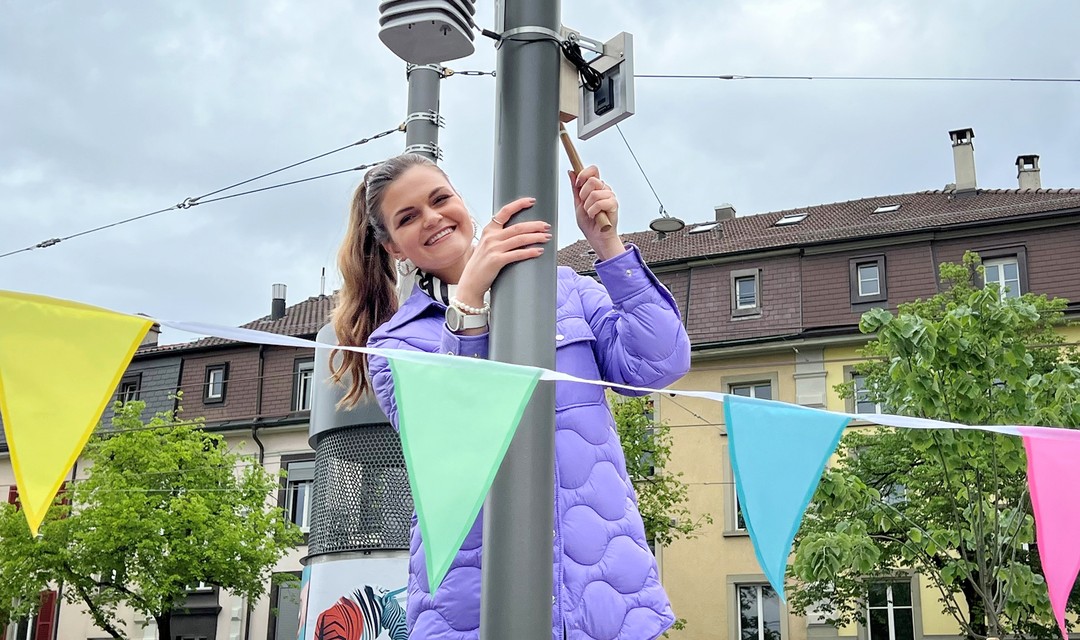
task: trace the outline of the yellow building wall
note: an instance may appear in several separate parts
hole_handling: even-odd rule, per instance
[[[671,637],[682,640],[733,639],[733,630],[738,622],[729,615],[736,614],[733,586],[735,575],[753,582],[765,582],[746,532],[733,532],[734,486],[731,473],[721,404],[712,401],[661,395],[656,407],[658,419],[671,428],[672,456],[667,469],[671,472],[681,472],[688,487],[689,504],[695,518],[706,512],[713,517],[713,523],[703,527],[694,539],[678,541],[659,551],[661,575],[677,616],[687,620],[686,630],[671,633]],[[774,399],[794,402],[794,356],[775,353],[734,360],[695,362],[691,372],[672,388],[727,391],[731,382],[745,382],[751,380],[774,381]],[[804,618],[788,615],[783,635],[786,640],[806,640],[806,626]],[[791,363],[777,367],[778,361]]]

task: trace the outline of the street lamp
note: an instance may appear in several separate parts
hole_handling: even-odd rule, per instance
[[[668,233],[676,232],[681,230],[685,227],[685,223],[681,219],[669,215],[661,204],[659,211],[660,216],[652,220],[649,225],[650,229],[656,232],[662,237]]]

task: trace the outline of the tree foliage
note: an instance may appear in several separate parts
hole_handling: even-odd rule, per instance
[[[791,604],[802,610],[814,607],[835,625],[864,621],[868,579],[905,575],[912,569],[932,585],[943,611],[952,616],[967,637],[1057,637],[1041,569],[1026,478],[1026,457],[1021,439],[972,430],[865,429],[851,429],[841,441],[836,462],[825,472],[796,539]],[[1003,297],[995,285],[981,286],[982,271],[977,255],[967,254],[962,264],[942,264],[940,274],[946,289],[929,299],[900,305],[897,315],[878,308],[864,314],[859,329],[876,336],[862,352],[869,359],[857,368],[865,377],[870,396],[887,412],[971,424],[1039,424],[1072,427],[1080,426],[1080,373],[1072,351],[1055,332],[1066,302],[1041,296]],[[838,388],[849,398],[855,391],[850,382]],[[1070,604],[1075,610],[1080,600],[1075,592]]]
[[[0,619],[7,622],[33,613],[40,591],[59,587],[65,602],[82,604],[96,624],[115,638],[126,638],[120,607],[127,606],[156,621],[160,638],[170,638],[171,612],[184,602],[188,589],[202,583],[216,586],[247,598],[258,598],[265,592],[272,566],[302,539],[297,527],[285,519],[280,509],[269,505],[267,499],[278,486],[278,479],[248,458],[229,451],[223,437],[202,431],[198,423],[177,423],[171,414],[159,414],[144,425],[141,416],[145,403],[137,401],[117,406],[111,427],[101,426],[86,447],[82,460],[89,464],[86,478],[73,481],[48,514],[37,538],[31,537],[24,516],[12,505],[0,507]]]
[[[637,494],[639,510],[643,519],[647,538],[659,546],[665,546],[680,538],[693,538],[702,525],[713,522],[710,514],[694,517],[688,507],[688,488],[681,478],[683,473],[673,473],[664,470],[670,459],[671,451],[670,427],[653,420],[653,401],[647,397],[617,398],[611,403],[618,433],[626,459],[628,474]]]

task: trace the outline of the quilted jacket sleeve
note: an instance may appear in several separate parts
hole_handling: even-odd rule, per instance
[[[586,318],[596,339],[594,350],[604,381],[639,386],[662,388],[676,381],[688,372],[690,365],[690,345],[677,305],[671,295],[644,263],[636,246],[628,245],[628,251],[595,265],[603,286],[588,278],[581,278],[578,285]]]

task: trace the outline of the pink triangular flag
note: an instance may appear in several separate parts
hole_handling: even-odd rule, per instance
[[[1036,539],[1051,604],[1063,638],[1068,639],[1065,618],[1066,604],[1080,569],[1080,492],[1075,491],[1080,483],[1080,431],[1021,428],[1028,457],[1027,472],[1036,526]]]

